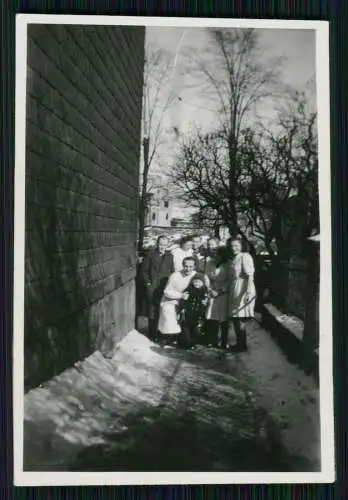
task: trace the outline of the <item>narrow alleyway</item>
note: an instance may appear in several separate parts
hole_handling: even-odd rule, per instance
[[[25,399],[25,417],[24,470],[69,471],[282,471],[300,472],[320,470],[318,389],[313,379],[288,362],[268,334],[254,321],[249,329],[250,349],[247,353],[219,360],[215,349],[200,348],[191,353],[172,349],[165,350],[151,343],[146,337],[135,331],[131,332],[119,345],[112,359],[106,359],[98,352],[44,385],[28,393]]]

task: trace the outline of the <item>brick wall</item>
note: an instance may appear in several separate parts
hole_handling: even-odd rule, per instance
[[[45,380],[97,349],[108,350],[134,326],[135,303],[134,299],[137,225],[137,202],[139,170],[141,113],[144,55],[144,31],[142,27],[67,26],[57,25],[28,25],[27,125],[26,150],[26,247],[25,376],[27,389]]]

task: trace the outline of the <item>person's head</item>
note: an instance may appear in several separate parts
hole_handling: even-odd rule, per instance
[[[180,242],[180,246],[182,250],[187,251],[191,249],[192,249],[192,238],[188,237],[183,237]]]
[[[227,246],[228,249],[232,255],[233,256],[235,256],[242,252],[243,245],[242,244],[242,239],[238,234],[237,236],[233,236],[228,239]]]
[[[192,242],[193,250],[199,250],[201,246],[201,237],[198,235],[194,235],[192,238]]]
[[[196,267],[196,264],[194,258],[188,257],[187,257],[183,259],[183,271],[185,275],[188,275],[194,272]]]
[[[159,236],[157,240],[157,249],[158,249],[160,253],[164,253],[166,250],[168,246],[168,239],[167,237],[162,235],[163,236]]]
[[[215,251],[218,247],[218,242],[217,238],[213,237],[212,237],[208,239],[207,246],[209,251]]]
[[[204,283],[202,279],[199,277],[194,277],[193,281],[192,279],[192,284],[195,289],[202,289],[204,287]]]

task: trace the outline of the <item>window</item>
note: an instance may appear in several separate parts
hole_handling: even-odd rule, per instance
[[[170,219],[169,218],[169,214],[167,212],[166,216],[166,220]]]
[[[167,208],[169,207],[169,202],[167,201],[164,202],[164,207]]]
[[[155,221],[156,219],[156,214],[154,213],[152,213],[152,220]]]

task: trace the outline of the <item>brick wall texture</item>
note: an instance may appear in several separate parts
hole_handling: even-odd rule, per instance
[[[135,305],[134,282],[136,258],[137,214],[144,51],[144,27],[130,27],[60,25],[28,25],[27,89],[26,184],[25,383],[28,389],[50,378],[97,349],[107,351],[134,326]]]

